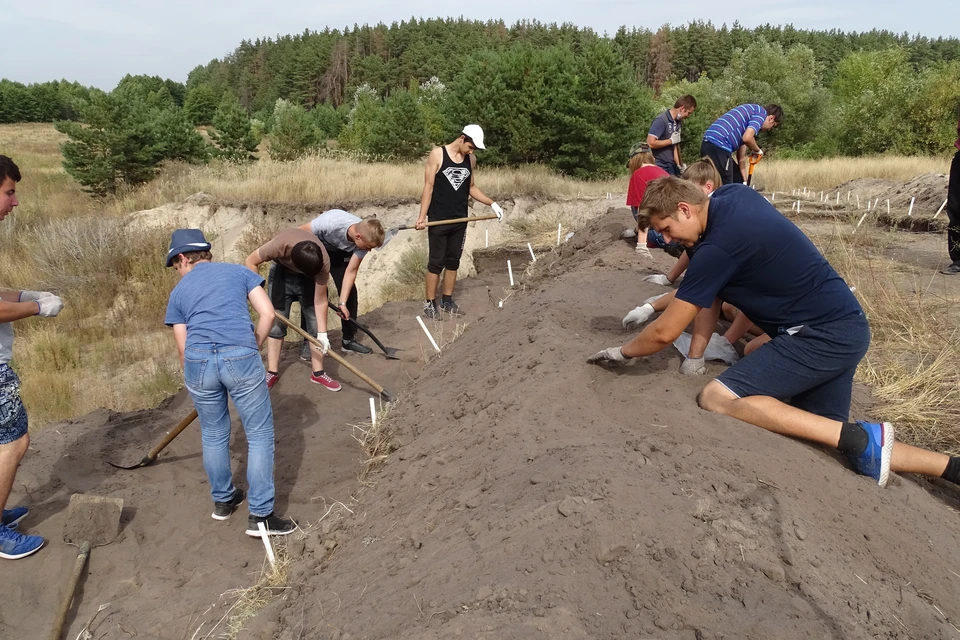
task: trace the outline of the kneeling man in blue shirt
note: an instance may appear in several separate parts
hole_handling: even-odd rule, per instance
[[[960,485],[960,457],[951,457],[895,442],[891,423],[849,422],[853,378],[857,366],[870,344],[869,324],[854,294],[813,244],[793,223],[778,213],[763,196],[742,185],[724,186],[708,199],[699,187],[674,176],[650,183],[639,212],[640,221],[661,233],[666,241],[697,248],[677,293],[663,314],[625,345],[606,349],[589,358],[588,362],[618,364],[667,349],[704,308],[716,312],[719,298],[739,308],[772,339],[706,385],[697,399],[702,409],[727,415],[771,431],[835,447],[847,456],[855,470],[885,486],[892,471],[942,477]]]

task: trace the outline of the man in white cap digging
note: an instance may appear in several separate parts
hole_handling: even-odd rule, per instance
[[[476,160],[473,151],[484,148],[483,131],[479,125],[469,123],[455,140],[444,146],[432,149],[427,162],[419,217],[416,222],[416,229],[423,230],[427,221],[449,220],[467,217],[468,197],[490,206],[499,221],[503,214],[502,208],[475,185]],[[443,311],[457,317],[464,314],[453,300],[453,292],[466,237],[467,223],[430,227],[428,231],[429,249],[423,316],[438,319]],[[441,273],[445,270],[441,302],[438,308],[435,299]]]

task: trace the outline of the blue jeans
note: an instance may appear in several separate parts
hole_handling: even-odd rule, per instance
[[[200,419],[204,467],[211,485],[211,491],[214,502],[229,502],[234,495],[229,448],[231,421],[228,408],[228,395],[233,401],[242,422],[248,443],[247,478],[249,488],[248,503],[250,513],[255,516],[268,516],[274,511],[274,425],[271,404],[265,380],[265,372],[259,352],[248,347],[222,345],[207,343],[202,345],[186,346],[184,365],[184,380]]]

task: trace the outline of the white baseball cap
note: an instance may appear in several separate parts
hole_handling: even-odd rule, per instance
[[[463,134],[471,138],[477,149],[485,149],[483,142],[483,130],[478,124],[468,124],[462,131]]]

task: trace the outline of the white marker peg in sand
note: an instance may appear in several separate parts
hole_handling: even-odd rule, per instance
[[[946,198],[943,203],[939,209],[937,211],[934,217],[935,218],[942,212],[945,207],[947,203],[947,202]]]
[[[488,248],[489,246],[489,230],[485,230],[485,248]]]
[[[437,353],[441,352],[440,348],[434,339],[432,335],[428,329],[423,321],[422,317],[418,315],[416,318],[422,329],[428,338],[429,341]]]
[[[866,210],[869,212],[871,208],[871,202],[872,201],[868,200]]]
[[[915,197],[912,197],[910,203],[907,216],[912,216],[912,212],[914,207],[915,199]]]
[[[887,209],[888,216],[890,213],[890,201],[888,198],[886,201]]]
[[[857,228],[859,228],[867,216],[869,214],[865,213],[861,216],[861,217],[857,225]]]
[[[509,273],[510,286],[513,287],[514,285],[514,279],[511,262],[510,260],[507,260],[508,273]]]
[[[532,248],[532,244],[528,242],[528,249],[531,255],[533,263],[537,261],[536,257]]]
[[[370,404],[371,424],[372,427],[376,426],[377,420],[375,401],[372,396],[369,400]]]
[[[801,212],[801,201],[799,200],[797,200],[796,205],[796,210],[798,214]]]
[[[820,193],[820,201],[823,202],[825,201],[824,193],[822,190]]]
[[[878,207],[880,198],[878,196],[874,202],[873,207],[874,211]]]
[[[836,205],[838,206],[840,202],[840,191],[838,190],[836,198]]]
[[[857,208],[860,209],[860,201],[859,194],[857,194],[856,197]]]
[[[559,246],[561,239],[561,235],[562,223],[558,223],[557,244],[557,246]]]
[[[257,523],[258,528],[267,554],[268,561],[270,562],[271,568],[275,568],[276,559],[270,538],[266,528],[265,523],[261,521]]]
[[[774,202],[775,200],[776,192],[773,192],[771,195],[771,200],[769,201]]]

